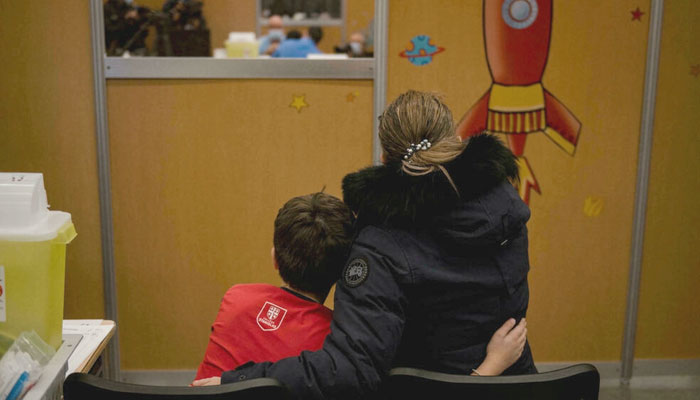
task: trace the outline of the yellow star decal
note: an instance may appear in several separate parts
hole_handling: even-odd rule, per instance
[[[305,99],[305,95],[299,95],[301,96],[293,95],[293,100],[291,104],[289,106],[297,109],[297,112],[301,112],[302,108],[310,106],[306,103]]]
[[[601,214],[604,206],[604,201],[602,198],[595,196],[588,196],[585,200],[583,210],[584,214],[589,217],[595,217]]]
[[[347,102],[354,102],[354,99],[358,97],[359,96],[359,92],[355,91],[356,92],[351,92],[347,94],[346,98]]]

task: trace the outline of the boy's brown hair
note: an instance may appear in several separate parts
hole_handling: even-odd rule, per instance
[[[279,267],[280,276],[293,289],[315,294],[323,298],[327,296],[330,288],[338,278],[353,239],[353,215],[347,206],[336,197],[320,192],[290,199],[278,212],[274,225],[274,237],[275,257]]]

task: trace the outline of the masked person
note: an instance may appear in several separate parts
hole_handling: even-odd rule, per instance
[[[333,50],[337,53],[346,53],[349,57],[353,58],[360,57],[372,57],[372,53],[367,51],[366,47],[366,43],[365,36],[360,32],[355,32],[350,35],[347,43],[343,46],[335,46]]]
[[[285,38],[285,34],[283,28],[283,22],[282,18],[278,15],[271,15],[268,20],[268,31],[267,35],[260,37],[259,50],[259,54],[272,54],[277,47],[271,48],[270,47],[272,43],[281,43]]]

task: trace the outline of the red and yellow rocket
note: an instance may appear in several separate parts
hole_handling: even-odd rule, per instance
[[[491,87],[465,115],[458,125],[457,133],[463,138],[486,131],[505,134],[508,146],[517,157],[520,171],[519,193],[522,199],[528,204],[531,188],[540,193],[539,186],[523,152],[528,134],[542,132],[566,152],[573,155],[575,151],[581,124],[568,109],[545,89],[541,82],[548,58],[552,19],[552,0],[483,0],[483,27],[488,66],[493,80]]]

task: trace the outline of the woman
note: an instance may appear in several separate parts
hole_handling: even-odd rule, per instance
[[[517,167],[512,153],[493,136],[481,135],[462,143],[455,134],[452,116],[448,108],[434,95],[410,90],[391,103],[380,118],[379,136],[383,150],[383,165],[368,168],[344,177],[343,188],[345,201],[357,215],[358,232],[342,275],[336,287],[334,319],[322,350],[272,363],[251,364],[222,374],[223,383],[264,376],[275,377],[302,398],[357,398],[377,390],[382,379],[392,367],[405,366],[450,373],[469,374],[484,360],[487,344],[492,334],[509,318],[523,319],[528,305],[528,263],[526,222],[530,211],[520,199],[510,182],[517,177]],[[504,374],[536,373],[528,345],[520,357]]]

